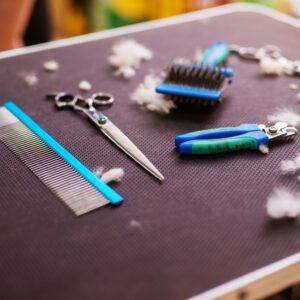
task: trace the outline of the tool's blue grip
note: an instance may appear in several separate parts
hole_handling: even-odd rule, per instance
[[[209,46],[205,51],[203,55],[203,57],[201,63],[212,65],[221,65],[225,63],[227,59],[230,54],[230,49],[228,44],[224,42],[220,41],[218,41]]]
[[[188,141],[202,139],[216,139],[223,138],[232,137],[254,131],[261,131],[258,125],[256,124],[241,124],[240,126],[236,127],[231,127],[217,128],[205,130],[196,131],[181,135],[176,136],[175,140],[175,144],[177,147],[182,143]]]
[[[200,88],[195,88],[191,87],[183,86],[168,84],[160,84],[156,86],[156,91],[157,93],[170,95],[181,96],[200,99],[205,99],[213,101],[217,101],[220,99],[221,95],[221,91],[217,90],[212,90]]]
[[[179,152],[184,155],[201,155],[222,153],[240,150],[243,149],[259,149],[259,146],[263,145],[267,146],[269,141],[268,136],[264,132],[260,131],[254,131],[231,137],[218,138],[214,139],[201,139],[188,141],[180,144],[179,147]]]

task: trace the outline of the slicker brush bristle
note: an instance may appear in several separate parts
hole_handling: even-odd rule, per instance
[[[166,99],[174,101],[175,103],[181,107],[189,106],[198,107],[205,107],[209,108],[211,107],[215,107],[217,104],[222,103],[223,99],[224,98],[220,98],[218,101],[214,101],[208,100],[203,98],[203,99],[189,97],[179,96],[167,96]]]
[[[200,88],[201,87],[209,89],[219,90],[223,83],[225,78],[224,71],[222,72],[220,68],[215,67],[211,67],[199,64],[172,64],[169,69],[167,76],[164,83],[170,83]]]
[[[169,66],[164,82],[156,87],[156,92],[168,95],[167,99],[171,99],[175,102],[180,104],[197,105],[206,106],[210,107],[222,101],[222,91],[227,83],[231,83],[231,79],[233,76],[233,72],[231,69],[201,64],[186,64],[174,63]]]

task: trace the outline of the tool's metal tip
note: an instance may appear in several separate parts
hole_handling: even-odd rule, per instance
[[[156,174],[155,177],[161,181],[164,181],[165,177],[160,173],[158,174]]]
[[[164,181],[165,178],[155,166],[145,157],[143,162],[135,160],[142,166],[150,173],[156,178],[161,181]]]
[[[164,177],[158,170],[140,150],[133,143],[121,130],[114,125],[111,121],[107,120],[106,124],[101,125],[97,124],[101,131],[114,143],[118,146],[134,160],[146,170],[162,182],[164,179]]]
[[[144,167],[145,169],[146,170],[151,174],[157,179],[161,181],[161,182],[164,181],[165,178],[158,170],[149,160],[147,165],[141,163],[137,161],[140,165]]]
[[[286,135],[287,137],[296,135],[297,133],[298,135],[299,130],[293,127],[287,127],[286,130]]]

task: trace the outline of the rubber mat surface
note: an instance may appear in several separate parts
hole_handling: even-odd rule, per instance
[[[202,129],[248,123],[265,123],[268,114],[285,105],[298,109],[294,92],[288,88],[288,84],[297,82],[297,78],[286,77],[264,78],[259,75],[259,66],[254,62],[243,61],[235,57],[230,58],[229,65],[235,69],[236,79],[232,86],[226,89],[226,101],[212,112],[190,111],[175,111],[167,117],[144,111],[129,101],[129,95],[149,70],[159,71],[174,57],[192,57],[196,47],[204,48],[217,39],[242,45],[259,46],[275,44],[281,47],[285,55],[293,59],[299,58],[299,30],[264,16],[252,13],[235,13],[229,15],[141,32],[129,35],[153,50],[155,58],[142,64],[135,77],[129,81],[113,77],[107,61],[112,45],[121,38],[113,38],[2,60],[0,71],[1,88],[0,93],[1,104],[11,99],[42,127],[89,168],[103,167],[107,170],[112,167],[123,167],[126,173],[122,182],[113,186],[126,199],[122,206],[115,208],[107,206],[77,219],[4,145],[0,143],[0,289],[1,299],[41,299],[86,299],[180,299],[192,296],[292,254],[300,250],[300,222],[271,222],[266,215],[264,202],[274,187],[282,185],[300,191],[298,180],[280,175],[279,166],[281,160],[293,157],[299,148],[300,138],[293,142],[280,142],[273,144],[269,155],[265,156],[255,151],[249,151],[204,157],[180,157],[173,145],[174,135]],[[90,80],[94,91],[108,91],[116,97],[114,105],[103,112],[130,137],[165,176],[165,182],[160,183],[119,150],[83,118],[68,110],[57,111],[52,102],[43,98],[47,92],[58,91],[77,92],[77,83],[83,79]],[[20,73],[35,71],[40,80],[36,86],[29,87],[21,80]],[[51,74],[42,71],[42,62],[51,59],[57,60],[62,65],[58,72]]]

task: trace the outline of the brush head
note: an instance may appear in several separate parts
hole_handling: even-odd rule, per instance
[[[211,106],[222,101],[222,93],[226,85],[231,82],[234,75],[232,69],[203,64],[181,63],[174,62],[168,67],[166,76],[163,84],[158,85],[156,88],[156,92],[161,93],[166,95],[174,101],[178,103],[203,105],[206,106]]]

